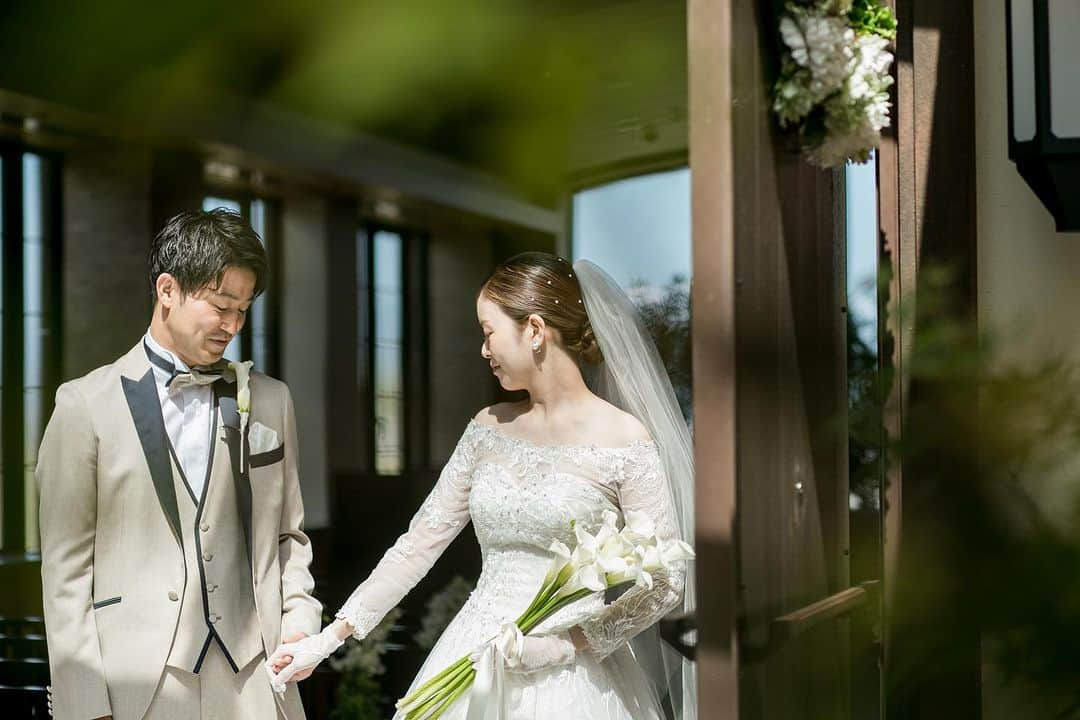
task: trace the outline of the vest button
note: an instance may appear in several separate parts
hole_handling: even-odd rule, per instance
[[[204,561],[209,562],[212,560],[213,556],[212,552],[206,551],[208,552],[204,552],[203,557]]]
[[[170,601],[174,601],[174,602],[179,600],[179,596],[177,592],[172,590],[168,592],[168,597]]]
[[[217,588],[218,586],[214,584],[209,584],[207,587],[207,592],[210,593],[214,592]]]
[[[200,530],[204,533],[208,531],[210,527],[209,524],[204,522],[200,526]]]

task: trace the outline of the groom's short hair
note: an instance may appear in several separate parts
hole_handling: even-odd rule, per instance
[[[153,240],[148,260],[149,275],[152,297],[157,300],[156,282],[161,273],[168,273],[175,278],[183,294],[190,295],[205,287],[219,284],[228,266],[250,269],[255,275],[255,297],[265,290],[269,266],[265,250],[257,233],[238,213],[222,208],[208,211],[183,212],[171,218]]]

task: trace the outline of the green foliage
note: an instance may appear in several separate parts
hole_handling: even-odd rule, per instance
[[[690,292],[689,279],[678,274],[657,296],[643,281],[636,281],[631,288],[631,294],[645,325],[653,339],[670,378],[684,416],[689,419],[691,414],[692,394],[691,344],[690,335]]]
[[[893,621],[893,635],[905,646],[893,654],[892,673],[897,687],[922,674],[925,667],[958,668],[971,661],[962,642],[953,647],[925,623],[940,618],[943,608],[962,608],[959,620],[978,630],[985,656],[1017,690],[1038,698],[1060,700],[1063,710],[1057,717],[1075,717],[1080,705],[1075,669],[1080,666],[1080,460],[1080,368],[1071,358],[1046,357],[1023,364],[1009,360],[1009,351],[1026,341],[1020,331],[998,338],[979,333],[971,310],[967,271],[925,262],[920,271],[917,303],[902,303],[898,326],[915,328],[909,363],[910,388],[905,398],[903,437],[891,439],[887,452],[904,461],[904,546]]]
[[[879,0],[854,0],[848,18],[854,31],[859,34],[874,34],[891,40],[896,38],[897,24],[896,18],[891,9],[881,4]]]
[[[329,716],[329,720],[382,720],[383,716],[379,707],[380,688],[378,684],[366,670],[358,667],[345,673],[337,689],[334,707]]]

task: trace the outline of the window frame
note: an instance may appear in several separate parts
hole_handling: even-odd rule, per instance
[[[64,279],[63,256],[62,187],[63,159],[60,153],[10,140],[0,140],[3,179],[0,200],[3,204],[0,249],[2,253],[2,321],[0,327],[2,342],[2,376],[0,380],[0,411],[3,419],[0,440],[0,491],[3,525],[0,535],[0,555],[26,555],[35,544],[28,537],[28,465],[26,413],[25,336],[25,297],[24,252],[25,236],[23,163],[26,153],[42,159],[42,307],[41,408],[39,433],[43,433],[53,409],[55,393],[61,379],[63,351],[63,295]]]
[[[366,437],[368,447],[367,470],[374,476],[384,478],[405,475],[412,471],[430,467],[427,336],[429,328],[427,264],[428,233],[421,228],[361,217],[355,236],[364,238],[363,257],[365,293],[357,299],[366,303],[366,310],[358,307],[357,312],[364,317],[363,341],[365,346],[364,366],[360,373],[364,380],[367,412],[371,420]],[[375,365],[375,288],[374,235],[381,231],[397,234],[402,242],[401,282],[402,294],[402,429],[401,472],[397,474],[379,473],[377,467]]]

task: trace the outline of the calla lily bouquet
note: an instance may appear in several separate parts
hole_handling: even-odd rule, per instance
[[[643,512],[627,511],[623,528],[618,529],[616,513],[609,511],[604,514],[601,528],[592,535],[578,523],[572,523],[576,544],[572,550],[557,539],[549,546],[554,560],[530,606],[513,623],[522,634],[527,634],[561,609],[581,599],[617,586],[628,584],[652,588],[654,573],[665,571],[675,563],[693,558],[695,554],[688,544],[678,539],[661,540],[650,517]],[[408,720],[436,720],[472,686],[477,673],[471,658],[466,655],[396,703]]]

